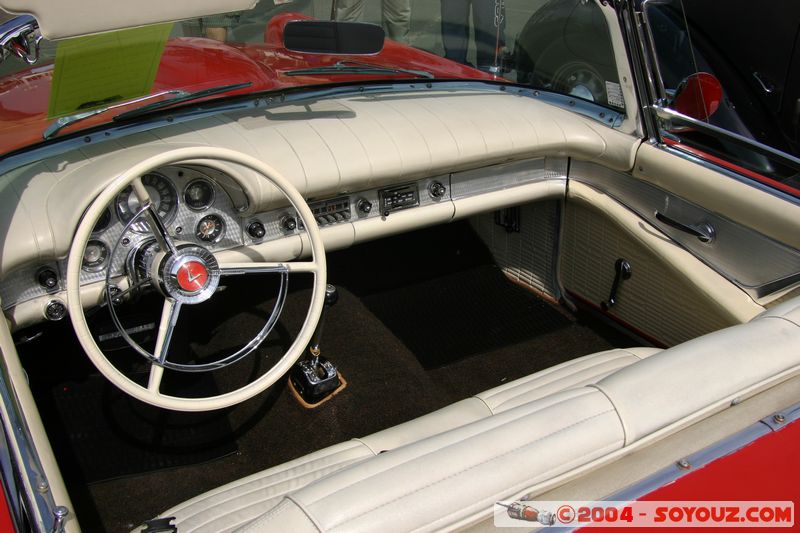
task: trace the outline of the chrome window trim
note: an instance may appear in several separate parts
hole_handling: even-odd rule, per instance
[[[653,105],[650,110],[654,112],[657,118],[668,126],[672,125],[676,122],[695,129],[701,130],[709,134],[725,136],[727,139],[751,149],[756,152],[767,157],[773,158],[785,165],[793,167],[800,171],[800,158],[791,155],[749,138],[688,116],[670,108],[665,107],[661,105]]]
[[[652,145],[659,149],[730,178],[788,202],[798,205],[800,205],[800,198],[741,174],[730,169],[683,150],[678,149],[665,143],[657,142],[653,142]]]

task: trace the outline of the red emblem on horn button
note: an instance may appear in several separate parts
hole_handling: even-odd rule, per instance
[[[203,289],[206,285],[209,278],[209,274],[207,268],[203,263],[196,261],[189,261],[180,266],[177,272],[177,283],[182,290],[188,292],[197,292]]]

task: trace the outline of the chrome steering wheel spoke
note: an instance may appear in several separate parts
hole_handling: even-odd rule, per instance
[[[313,262],[288,262],[284,263],[272,262],[254,262],[252,263],[221,263],[219,268],[221,276],[231,276],[262,273],[315,273],[319,270],[317,264]]]
[[[168,252],[173,254],[177,252],[177,248],[172,238],[169,234],[158,213],[149,192],[143,183],[141,178],[138,177],[132,181],[132,187],[133,191],[143,208],[139,213],[145,217],[152,233],[162,251]],[[138,215],[134,219],[138,218]]]
[[[182,304],[168,297],[164,302],[161,319],[159,326],[154,353],[157,363],[163,366],[166,361],[170,344],[178,319]]]

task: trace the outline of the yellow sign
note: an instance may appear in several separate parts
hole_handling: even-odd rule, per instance
[[[58,42],[48,110],[49,119],[78,112],[85,111],[145,95],[151,92],[166,42],[173,24],[162,24],[68,39]]]

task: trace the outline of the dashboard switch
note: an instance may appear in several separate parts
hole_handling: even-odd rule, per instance
[[[62,301],[58,300],[51,300],[45,307],[44,313],[46,318],[51,321],[60,321],[65,317],[67,313],[67,309],[65,305]]]
[[[260,221],[257,220],[252,222],[248,225],[247,230],[248,234],[254,239],[262,239],[266,234],[266,230],[264,224]]]
[[[285,233],[289,233],[294,231],[297,227],[297,220],[291,216],[287,215],[282,217],[280,221],[281,226]]]
[[[44,267],[38,271],[36,277],[39,285],[49,292],[56,290],[58,286],[58,276],[56,272],[51,268]]]
[[[372,203],[365,198],[361,198],[357,203],[357,209],[362,213],[366,215],[370,213],[372,209]]]
[[[441,182],[437,181],[433,181],[428,185],[428,190],[431,197],[435,199],[441,198],[445,195],[447,190],[445,186]]]

